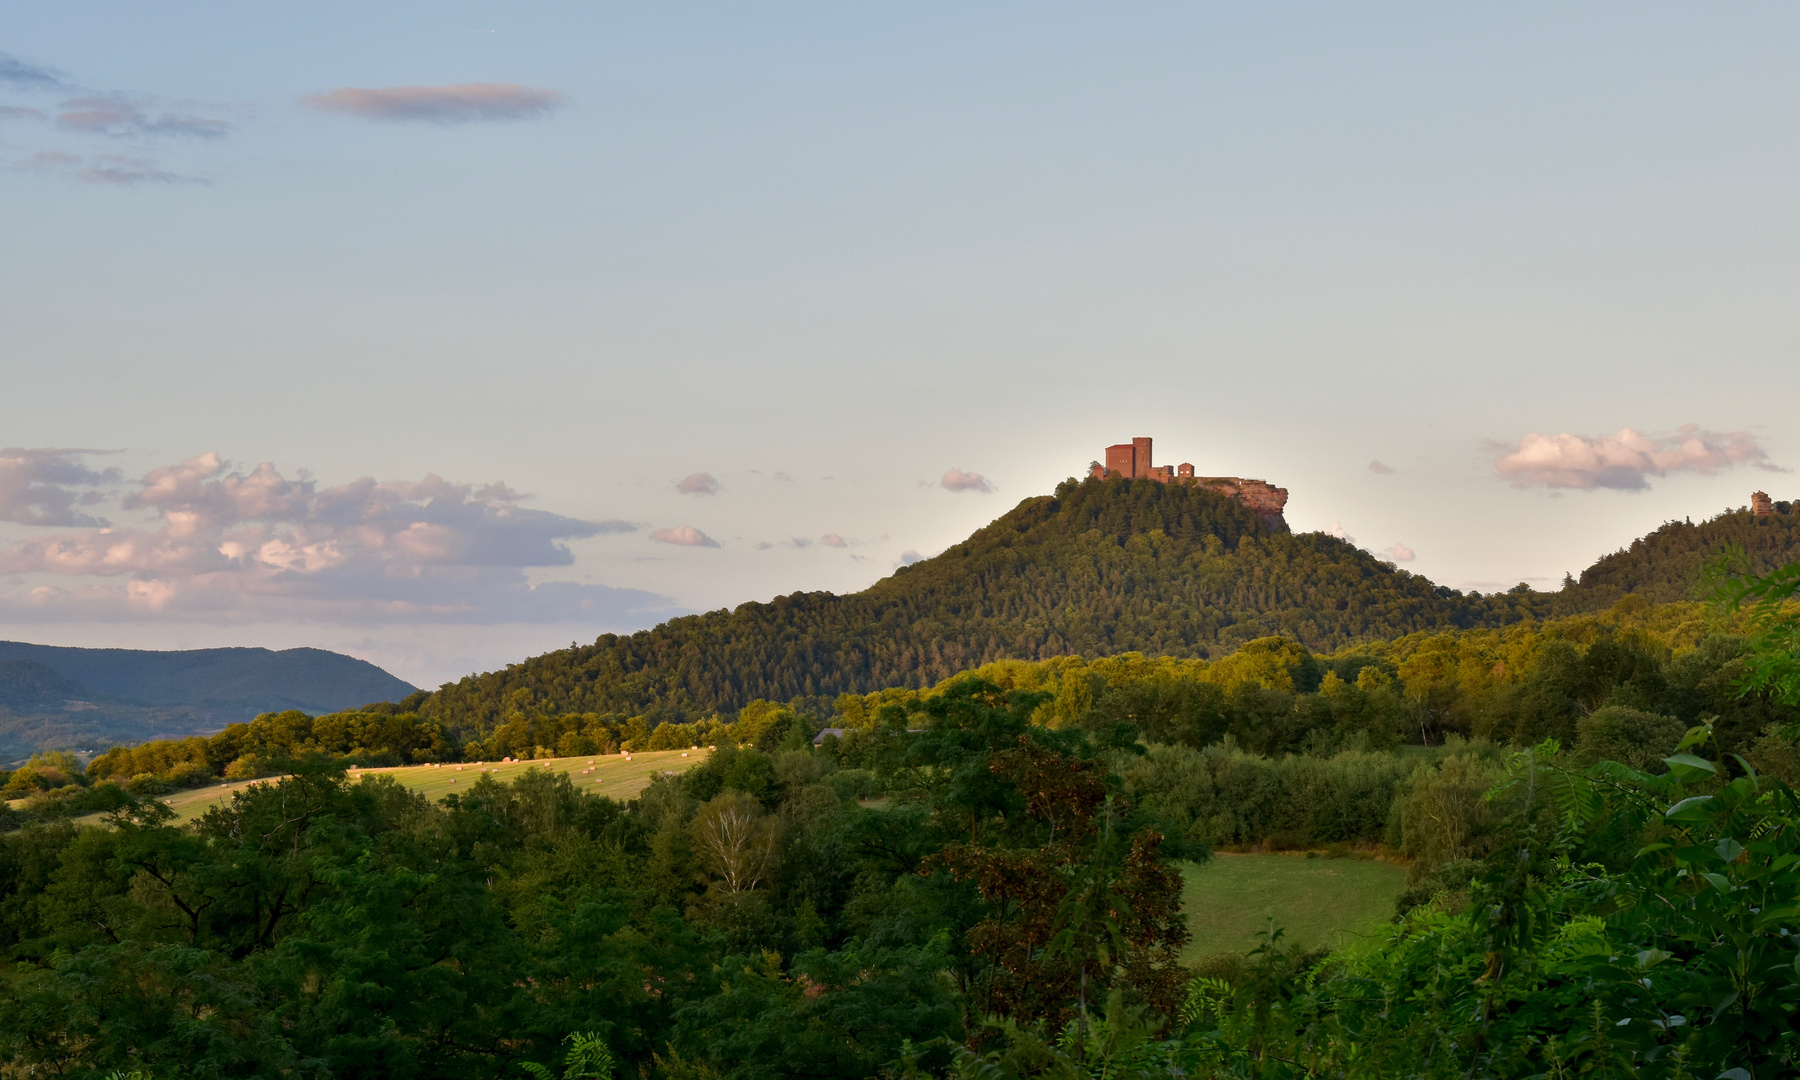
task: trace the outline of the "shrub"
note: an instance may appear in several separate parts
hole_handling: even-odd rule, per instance
[[[1576,764],[1586,766],[1602,760],[1612,760],[1639,770],[1662,772],[1660,768],[1651,768],[1673,752],[1688,727],[1676,717],[1655,714],[1624,706],[1613,705],[1601,708],[1577,721],[1577,740],[1573,751]]]

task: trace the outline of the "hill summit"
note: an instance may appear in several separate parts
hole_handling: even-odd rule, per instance
[[[1382,561],[1344,541],[1318,533],[1293,535],[1281,519],[1205,484],[1091,476],[1026,501],[940,555],[902,568],[858,594],[799,593],[670,621],[649,631],[611,636],[447,685],[424,699],[418,710],[462,739],[491,730],[510,708],[645,715],[659,722],[731,713],[756,698],[783,701],[896,686],[923,686],[992,660],[1127,652],[1194,657],[1217,655],[1257,637],[1284,632],[1319,650],[1426,629],[1499,624],[1537,613],[1542,594],[1464,595]]]

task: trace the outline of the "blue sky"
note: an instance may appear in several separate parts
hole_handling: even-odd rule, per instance
[[[1794,435],[1800,76],[1789,55],[1800,13],[1783,6],[1601,5],[765,5],[129,5],[13,5],[0,14],[0,374],[0,551],[0,637],[90,645],[313,644],[355,652],[423,684],[665,616],[803,589],[862,588],[912,552],[929,555],[1133,435],[1155,436],[1159,459],[1286,485],[1295,529],[1335,529],[1460,588],[1553,583],[1663,521],[1800,493]],[[944,487],[950,469],[981,475],[989,489]]]

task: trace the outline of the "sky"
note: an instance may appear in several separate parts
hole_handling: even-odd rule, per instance
[[[99,3],[0,7],[0,638],[96,647],[319,646],[362,656],[423,687],[669,617],[802,590],[855,591],[1084,471],[1108,444],[1151,435],[1158,461],[1283,485],[1294,530],[1327,530],[1445,585],[1487,591],[1523,582],[1546,589],[1660,524],[1800,493],[1800,362],[1800,68],[1791,61],[1800,8],[1770,4],[404,4]]]

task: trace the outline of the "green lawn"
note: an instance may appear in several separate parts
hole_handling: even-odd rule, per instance
[[[1394,901],[1405,886],[1405,870],[1383,862],[1282,855],[1218,854],[1204,864],[1184,868],[1183,906],[1194,934],[1183,959],[1219,952],[1246,952],[1258,945],[1257,933],[1267,929],[1270,915],[1284,931],[1284,946],[1337,946],[1379,928],[1392,917]]]
[[[661,772],[681,772],[708,757],[708,750],[665,751],[586,756],[516,762],[352,770],[350,777],[386,775],[433,800],[473,784],[484,771],[503,781],[510,781],[531,768],[569,774],[579,789],[623,801],[635,797]],[[162,799],[176,810],[179,823],[196,819],[213,805],[229,804],[233,793],[259,781],[242,781],[177,792]],[[105,815],[89,815],[77,821],[97,824]]]

